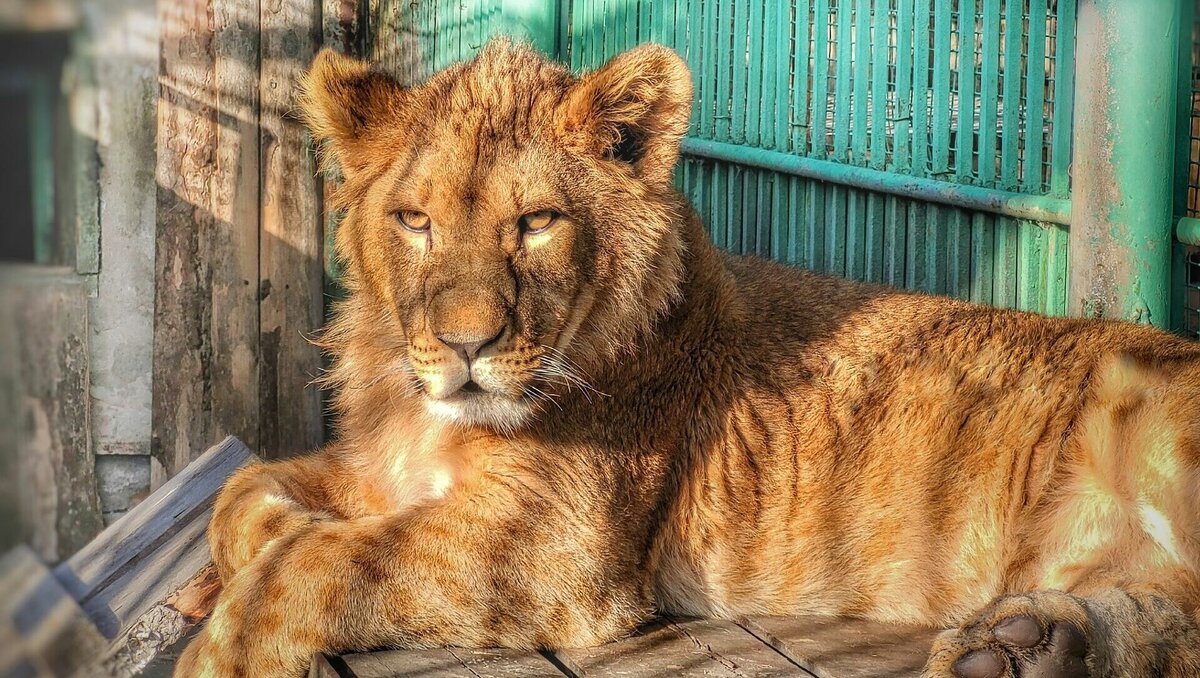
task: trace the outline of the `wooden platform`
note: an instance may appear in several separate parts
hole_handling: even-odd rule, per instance
[[[755,617],[739,623],[709,620],[661,619],[646,626],[634,637],[598,648],[547,653],[527,653],[502,650],[449,649],[414,651],[386,651],[330,657],[316,657],[309,678],[488,678],[598,676],[633,678],[794,676],[808,678],[915,678],[920,673],[937,630],[893,626],[862,621],[820,617]]]

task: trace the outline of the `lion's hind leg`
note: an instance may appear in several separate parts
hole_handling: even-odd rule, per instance
[[[945,633],[936,644],[925,673],[930,678],[1181,678],[1200,676],[1200,462],[1196,411],[1200,409],[1200,392],[1192,386],[1186,367],[1180,375],[1120,357],[1098,373],[1093,389],[1037,506],[1030,511],[1018,540],[1022,555],[1009,573],[1012,595],[1003,595],[956,630]]]

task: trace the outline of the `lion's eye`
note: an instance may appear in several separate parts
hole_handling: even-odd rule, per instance
[[[557,212],[546,210],[525,215],[520,219],[520,223],[522,230],[525,235],[535,235],[546,231],[554,225],[560,216]]]
[[[415,233],[422,233],[426,232],[430,229],[431,223],[429,216],[421,212],[413,210],[404,210],[396,213],[396,217],[399,223],[406,229]]]

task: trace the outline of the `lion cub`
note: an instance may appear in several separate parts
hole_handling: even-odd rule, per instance
[[[340,422],[338,440],[314,455],[245,469],[229,482],[215,508],[209,539],[226,588],[214,616],[177,665],[179,676],[300,676],[313,653],[393,645],[546,648],[600,644],[625,634],[655,610],[692,615],[823,613],[954,627],[936,645],[925,672],[935,678],[1200,676],[1200,346],[1151,329],[1124,324],[1038,317],[835,279],[717,250],[671,180],[693,97],[685,63],[667,48],[643,45],[578,78],[524,46],[502,42],[410,89],[356,61],[325,51],[304,80],[303,112],[328,161],[345,175],[336,200],[348,213],[336,239],[350,291],[326,337]]]

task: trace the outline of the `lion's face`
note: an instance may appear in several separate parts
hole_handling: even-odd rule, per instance
[[[441,73],[422,86],[407,89],[360,63],[328,53],[318,58],[306,81],[305,117],[346,177],[341,198],[349,212],[338,234],[338,251],[346,262],[350,288],[379,306],[379,319],[403,339],[395,344],[432,413],[464,424],[513,429],[573,388],[586,389],[586,365],[615,357],[665,310],[679,286],[679,238],[673,227],[679,202],[669,182],[688,114],[691,90],[685,65],[665,48],[647,47],[624,54],[600,70],[578,79],[524,47],[501,42],[489,45],[475,61]]]

